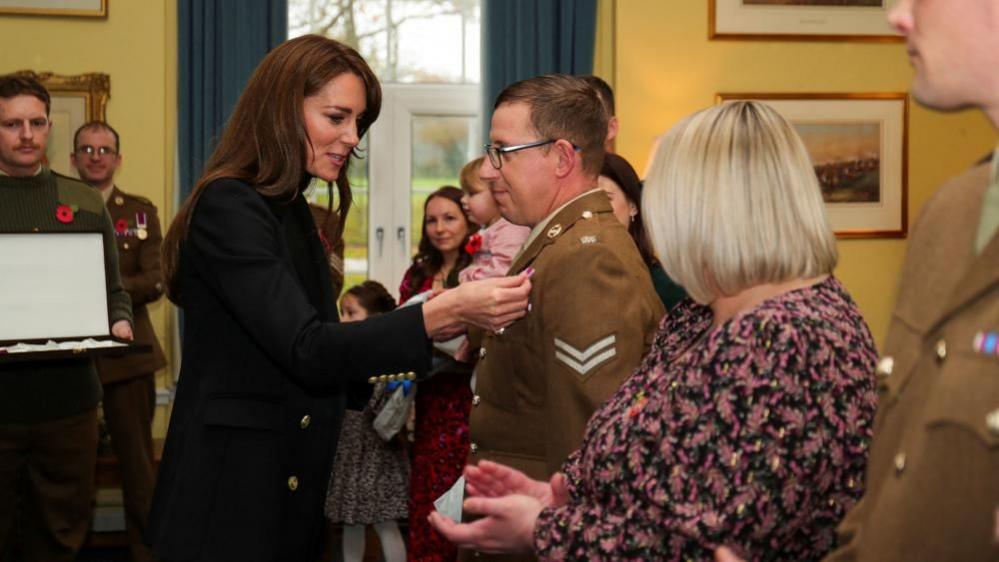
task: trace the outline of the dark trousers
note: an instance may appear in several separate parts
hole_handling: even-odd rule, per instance
[[[10,555],[15,525],[20,528],[25,562],[72,562],[86,536],[92,512],[98,431],[97,410],[93,409],[81,414],[49,422],[29,424],[0,424],[0,561]]]
[[[155,559],[143,539],[154,490],[153,449],[151,426],[155,409],[155,385],[153,373],[104,385],[103,411],[110,435],[112,448],[119,462],[126,519],[126,528],[132,556],[135,562],[147,562]]]

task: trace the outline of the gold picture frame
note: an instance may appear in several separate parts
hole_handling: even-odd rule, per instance
[[[718,93],[716,103],[735,100],[757,100],[768,104],[795,126],[813,161],[826,205],[827,216],[837,237],[843,239],[866,238],[906,238],[908,231],[908,133],[909,98],[907,93]]]
[[[903,37],[892,30],[887,21],[888,0],[881,0],[880,6],[866,6],[864,0],[855,0],[857,5],[849,5],[850,0],[842,0],[845,5],[806,5],[806,0],[708,0],[708,21],[709,40],[821,41],[896,42],[904,41]]]
[[[0,15],[51,16],[84,17],[91,17],[100,18],[107,17],[108,9],[108,0],[0,0]]]
[[[52,123],[46,154],[47,165],[56,172],[73,177],[78,177],[77,171],[70,163],[69,157],[73,149],[73,135],[78,127],[90,121],[105,121],[107,104],[110,97],[110,76],[103,73],[89,73],[77,75],[60,75],[49,72],[37,72],[29,70],[22,70],[13,74],[34,78],[44,85],[51,95],[50,119]]]

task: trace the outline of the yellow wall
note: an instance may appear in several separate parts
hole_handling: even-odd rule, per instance
[[[169,217],[174,173],[173,168],[176,120],[176,3],[169,0],[122,0],[110,2],[108,18],[68,18],[13,16],[0,16],[0,73],[26,69],[71,75],[92,72],[101,72],[110,75],[111,95],[107,108],[107,120],[120,132],[124,161],[115,182],[124,189],[151,199],[160,210],[160,218]],[[155,329],[164,344],[170,345],[169,304],[163,299],[150,308]]]
[[[824,42],[708,41],[707,0],[616,0],[615,86],[621,130],[616,149],[641,171],[645,167],[653,139],[688,114],[713,103],[717,92],[906,92],[911,75],[903,43],[878,44]],[[909,227],[921,207],[943,180],[959,173],[994,147],[997,139],[991,126],[978,111],[941,116],[912,103],[909,122]],[[841,261],[836,273],[859,304],[879,345],[883,342],[895,296],[896,283],[905,250],[906,240],[840,240]]]

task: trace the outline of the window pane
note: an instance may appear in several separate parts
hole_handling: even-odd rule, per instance
[[[412,133],[413,139],[412,154],[411,193],[411,254],[415,255],[422,235],[423,205],[427,195],[444,185],[459,187],[459,173],[464,164],[473,158],[472,149],[475,140],[478,136],[478,122],[475,116],[414,115],[412,122]]]
[[[409,83],[478,83],[480,79],[480,0],[289,0],[289,37],[315,33],[336,39],[352,46],[359,51],[382,81]]]
[[[364,281],[368,278],[368,259],[369,187],[367,159],[355,158],[351,159],[348,175],[351,187],[352,203],[348,213],[346,227],[344,231],[345,247],[345,277],[344,290]],[[327,189],[326,183],[315,179],[307,192],[308,202],[327,209],[330,190]],[[367,136],[361,140],[359,148],[367,150]],[[332,187],[332,196],[336,197],[336,188],[335,183]],[[333,206],[335,209],[339,202],[334,200]]]

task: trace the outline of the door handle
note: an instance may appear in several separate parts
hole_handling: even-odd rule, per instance
[[[385,232],[383,227],[377,227],[375,230],[375,236],[377,244],[378,250],[378,256],[381,257],[383,253],[383,249],[384,239]]]
[[[406,230],[404,226],[398,226],[396,230],[396,237],[404,254],[408,254],[406,247]]]

